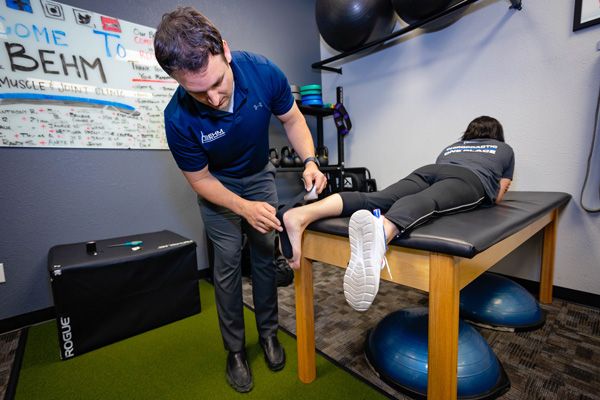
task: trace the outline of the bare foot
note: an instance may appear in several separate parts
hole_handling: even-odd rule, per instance
[[[283,216],[283,221],[293,252],[293,258],[287,261],[292,269],[300,269],[301,247],[301,241],[303,232],[306,227],[305,218],[303,218],[302,206],[297,208],[293,208],[287,211]]]

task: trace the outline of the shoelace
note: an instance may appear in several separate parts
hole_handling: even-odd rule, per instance
[[[381,269],[385,268],[384,267],[383,263],[387,269],[389,275],[392,280],[393,278],[389,265],[389,264],[385,255],[384,254],[382,261],[382,265]],[[387,250],[387,245],[386,248]]]

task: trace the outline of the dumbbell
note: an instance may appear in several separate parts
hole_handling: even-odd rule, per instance
[[[280,166],[283,167],[294,167],[294,160],[292,156],[292,154],[289,147],[288,146],[284,146],[281,150],[280,155]]]
[[[303,161],[300,157],[296,152],[296,151],[292,149],[292,154],[293,162],[295,167],[303,167]]]
[[[279,167],[280,163],[280,159],[277,151],[275,148],[271,148],[269,151],[269,159],[272,164],[276,167]]]
[[[321,147],[319,147],[316,152],[316,155],[318,160],[320,164],[320,166],[327,166],[328,164],[328,148],[325,146]]]

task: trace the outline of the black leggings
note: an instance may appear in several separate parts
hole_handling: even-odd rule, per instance
[[[386,218],[397,226],[401,234],[441,214],[454,213],[472,209],[483,203],[486,198],[482,183],[475,173],[466,168],[458,166],[445,164],[436,164],[422,167],[416,170],[405,178],[378,192],[365,193],[361,192],[343,192],[339,193],[343,201],[342,216],[349,216],[356,211],[362,209],[372,210],[379,208]]]

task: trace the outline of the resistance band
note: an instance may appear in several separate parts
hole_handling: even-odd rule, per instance
[[[352,124],[348,113],[342,103],[337,103],[334,107],[334,113],[333,115],[335,124],[339,134],[343,136],[349,133],[352,127]]]

